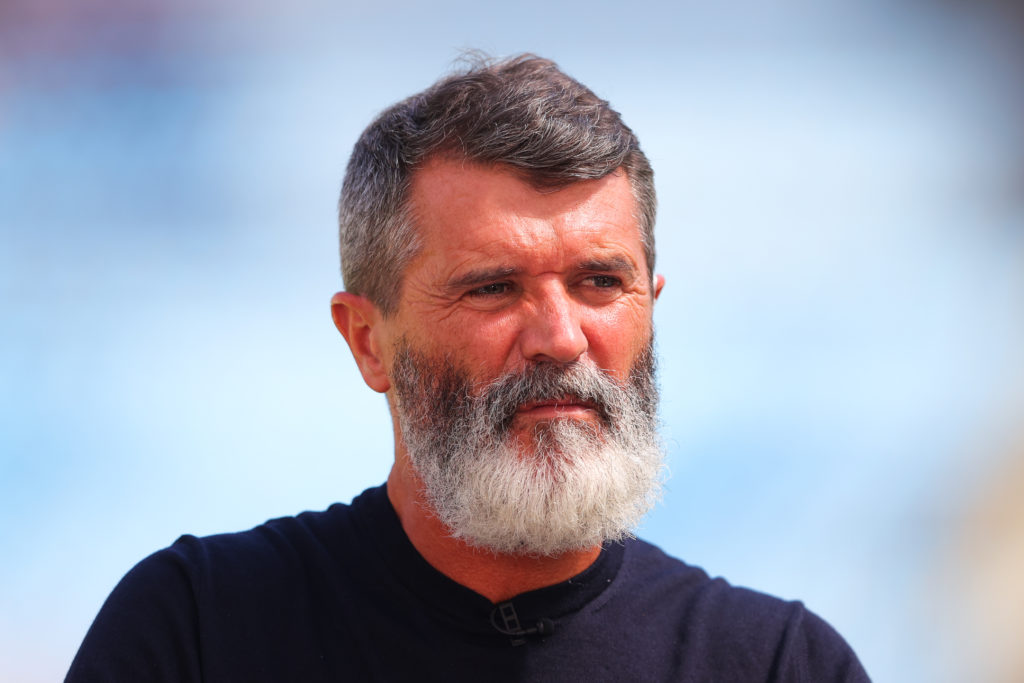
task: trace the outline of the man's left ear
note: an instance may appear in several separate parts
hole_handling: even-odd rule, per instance
[[[380,323],[382,319],[382,315],[375,305],[366,297],[346,292],[338,292],[331,298],[331,307],[332,317],[337,328],[347,342],[364,380],[372,390],[382,393],[387,392],[391,386],[382,354]]]
[[[654,279],[654,299],[656,300],[660,295],[665,283],[665,279],[663,275],[657,274]]]

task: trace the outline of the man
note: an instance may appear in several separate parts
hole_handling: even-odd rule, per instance
[[[332,314],[369,388],[387,395],[394,427],[395,463],[385,486],[366,491],[349,505],[269,522],[249,532],[198,539],[187,535],[129,572],[104,606],[72,666],[68,680],[185,681],[498,680],[864,681],[868,679],[850,649],[830,627],[802,607],[715,580],[630,535],[657,496],[663,466],[656,425],[652,311],[665,279],[653,274],[655,204],[652,171],[632,132],[606,103],[544,59],[521,57],[456,74],[385,111],[360,137],[348,167],[340,204],[342,267],[347,290],[332,298]]]

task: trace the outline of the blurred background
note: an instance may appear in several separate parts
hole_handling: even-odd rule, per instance
[[[1024,369],[1024,19],[1018,4],[988,0],[844,0],[767,3],[522,1],[517,3],[293,1],[0,0],[0,658],[0,681],[60,680],[106,594],[135,562],[179,536],[246,529],[267,519],[344,501],[387,476],[392,446],[384,400],[365,387],[329,315],[329,296],[340,287],[333,213],[343,171],[354,139],[380,109],[436,80],[467,47],[502,55],[530,50],[548,57],[612,102],[638,134],[655,168],[660,201],[657,268],[669,282],[656,310],[665,427],[673,479],[641,535],[715,576],[808,604],[847,637],[877,682],[1024,681]]]

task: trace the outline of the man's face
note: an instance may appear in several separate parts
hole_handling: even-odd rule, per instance
[[[411,195],[412,212],[422,241],[421,251],[406,270],[398,312],[384,324],[392,403],[406,450],[440,519],[468,542],[505,552],[555,554],[626,534],[648,507],[657,487],[661,458],[656,435],[651,316],[654,297],[635,217],[633,195],[624,174],[576,183],[557,191],[538,191],[507,170],[437,159],[415,173]]]
[[[412,212],[421,241],[420,252],[406,268],[398,309],[388,324],[392,346],[401,338],[421,354],[438,357],[451,353],[474,380],[487,383],[505,372],[518,371],[533,363],[563,364],[588,359],[622,384],[652,335],[651,315],[655,297],[634,212],[635,203],[628,180],[622,171],[598,180],[581,181],[555,191],[538,191],[504,167],[486,167],[466,161],[434,159],[414,174],[411,192]],[[536,424],[557,416],[592,421],[597,417],[589,406],[568,402],[522,406],[515,418],[515,428],[528,431]]]

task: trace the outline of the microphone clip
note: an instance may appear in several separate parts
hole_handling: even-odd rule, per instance
[[[534,626],[523,628],[520,622],[512,601],[496,604],[490,615],[491,625],[499,632],[510,637],[511,646],[520,646],[526,643],[526,637],[541,637],[551,635],[554,629],[554,623],[551,619],[545,618],[538,619]],[[502,620],[498,624],[498,618]]]

